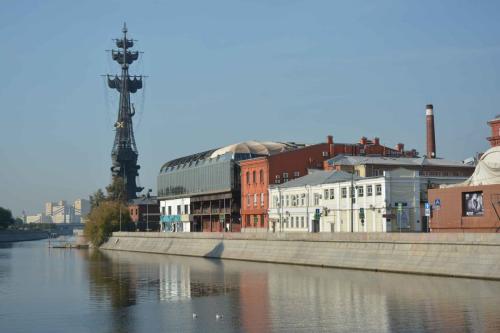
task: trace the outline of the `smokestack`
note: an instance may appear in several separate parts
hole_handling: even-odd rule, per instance
[[[426,107],[426,124],[427,152],[427,157],[430,158],[436,158],[435,132],[434,124],[433,105],[429,103]]]
[[[327,137],[327,141],[329,150],[329,156],[332,157],[334,156],[334,148],[333,137],[332,135],[328,135]]]

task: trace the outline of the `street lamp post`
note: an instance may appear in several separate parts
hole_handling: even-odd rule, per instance
[[[147,210],[146,217],[146,232],[150,231],[149,230],[149,202],[150,194],[152,191],[152,189],[148,189],[146,197],[146,206]]]

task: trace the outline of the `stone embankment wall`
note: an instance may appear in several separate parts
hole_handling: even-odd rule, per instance
[[[116,232],[102,248],[108,250],[117,250],[228,259],[341,268],[420,274],[490,279],[500,280],[500,234],[460,233],[415,234],[405,233],[346,233],[326,234],[294,233],[272,234],[250,233],[138,233]]]
[[[48,233],[41,231],[31,231],[11,230],[2,230],[0,233],[0,242],[10,242],[27,241],[44,239],[48,237]]]

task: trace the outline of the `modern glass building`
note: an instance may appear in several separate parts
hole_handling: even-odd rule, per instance
[[[294,143],[264,142],[248,141],[171,160],[163,165],[158,176],[158,196],[161,202],[161,220],[163,224],[164,230],[175,230],[168,224],[179,219],[171,216],[178,212],[177,207],[172,206],[175,200],[182,198],[190,198],[189,215],[183,210],[184,219],[188,218],[191,225],[190,231],[239,231],[241,226],[240,215],[240,174],[239,161],[264,156],[295,149],[301,146]]]

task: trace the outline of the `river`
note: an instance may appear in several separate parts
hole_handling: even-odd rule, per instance
[[[268,332],[474,332],[500,332],[500,282],[333,269],[172,256],[108,251],[49,249],[46,241],[0,244],[0,332]]]

